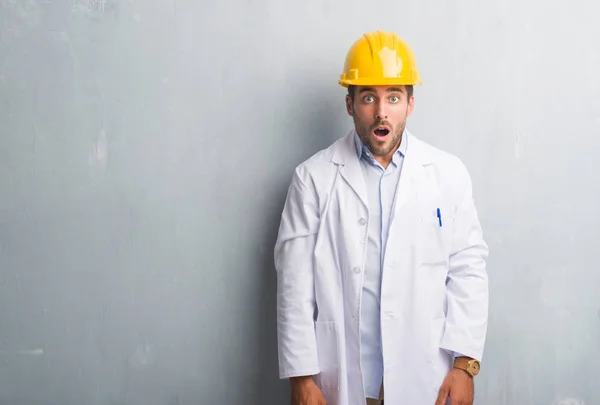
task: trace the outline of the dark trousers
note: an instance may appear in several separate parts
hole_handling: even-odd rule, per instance
[[[382,383],[378,399],[367,398],[366,401],[366,405],[384,405],[384,392],[383,383]]]

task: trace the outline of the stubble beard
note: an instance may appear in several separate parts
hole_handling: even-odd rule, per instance
[[[389,154],[399,146],[406,124],[406,119],[401,123],[399,124],[398,128],[392,127],[392,135],[389,141],[380,146],[372,134],[372,129],[367,126],[360,123],[354,114],[353,118],[358,136],[366,147],[370,150],[373,155],[378,156],[384,156]],[[387,123],[387,125],[391,127],[391,125],[385,121],[381,121],[374,125],[373,129],[380,125]]]

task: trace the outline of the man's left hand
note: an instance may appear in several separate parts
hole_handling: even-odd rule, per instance
[[[450,399],[450,405],[472,405],[474,398],[474,383],[472,377],[468,375],[465,371],[459,369],[453,368],[446,377],[441,387],[440,388],[438,397],[434,405],[446,405],[448,397]]]

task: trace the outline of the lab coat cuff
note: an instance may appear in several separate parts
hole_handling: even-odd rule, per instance
[[[455,350],[452,348],[442,346],[439,348],[447,352],[451,357],[452,355],[453,359],[457,357],[468,357],[476,360],[481,361],[481,355],[475,351],[465,348],[465,350]]]
[[[441,348],[441,350],[444,350],[448,355],[454,357],[452,358],[463,357],[470,357],[463,354],[463,353],[448,349],[444,348]]]
[[[294,377],[313,376],[319,374],[320,371],[318,367],[317,368],[295,369],[285,369],[280,371],[280,379],[286,379]]]
[[[450,327],[447,326],[444,335],[441,340],[439,347],[447,351],[451,355],[455,353],[481,361],[481,359],[483,352],[484,341],[485,335],[480,333],[480,337],[471,336],[474,334],[464,328]]]

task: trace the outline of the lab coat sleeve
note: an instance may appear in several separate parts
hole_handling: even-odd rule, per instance
[[[314,327],[314,318],[315,308],[313,262],[314,250],[318,227],[319,215],[317,196],[313,188],[308,186],[301,176],[301,171],[297,167],[289,188],[281,219],[274,255],[277,278],[277,322],[279,369],[280,378],[287,378],[297,376],[315,375],[319,373],[318,361]]]
[[[488,247],[483,238],[482,230],[473,198],[471,178],[465,166],[459,161],[458,175],[454,178],[459,179],[455,187],[457,198],[457,204],[450,256],[447,283],[447,312],[445,330],[440,347],[445,350],[474,358],[481,361],[486,337],[488,310],[488,278],[486,264],[488,253]]]

